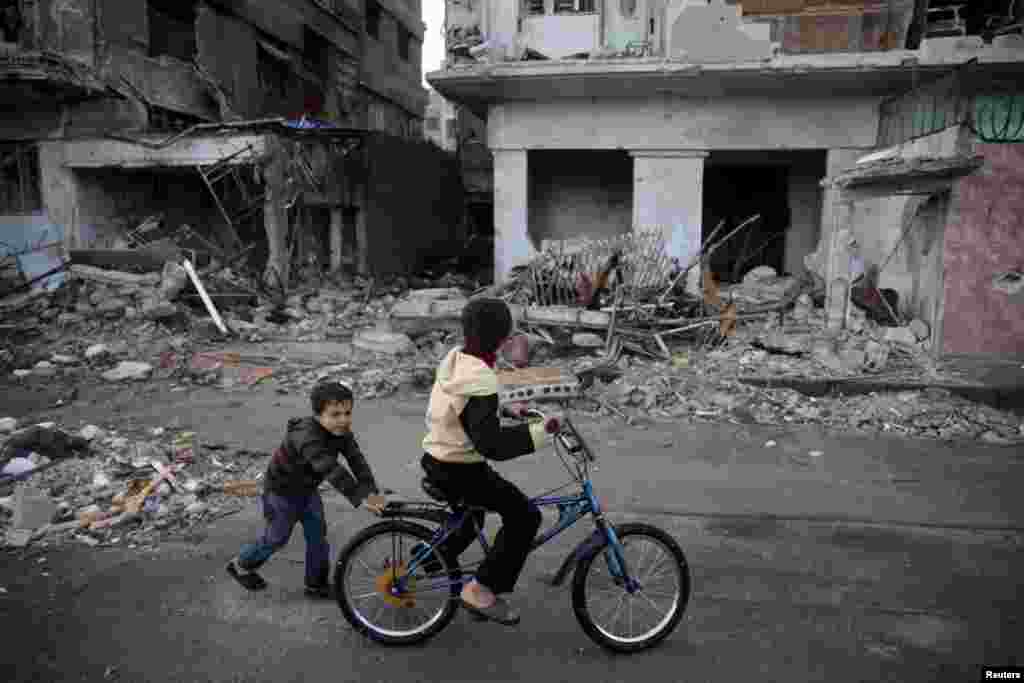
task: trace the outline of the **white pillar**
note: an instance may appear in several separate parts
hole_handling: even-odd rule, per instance
[[[665,232],[668,255],[679,259],[684,266],[700,251],[703,201],[703,167],[707,152],[692,150],[635,150],[631,152],[634,160],[633,230],[661,229]],[[700,268],[694,268],[687,274],[686,291],[698,293],[700,285]]]
[[[527,149],[494,149],[494,184],[494,279],[496,284],[502,283],[512,268],[529,262],[536,254],[528,235],[528,174]]]
[[[330,270],[335,273],[341,269],[342,261],[343,237],[344,228],[343,211],[341,207],[332,207],[330,210]]]

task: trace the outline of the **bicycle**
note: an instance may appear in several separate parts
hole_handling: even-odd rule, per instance
[[[662,529],[645,523],[609,524],[591,484],[590,472],[597,459],[567,415],[554,439],[555,451],[573,480],[531,500],[536,506],[558,508],[558,520],[536,537],[531,552],[590,514],[596,529],[567,556],[550,584],[561,587],[574,565],[571,601],[577,621],[592,640],[610,651],[629,653],[651,648],[672,633],[682,617],[690,596],[690,574],[684,553],[674,538]],[[468,522],[472,524],[485,555],[490,552],[488,541],[472,514],[482,509],[448,498],[424,476],[421,487],[434,501],[391,501],[379,515],[387,519],[357,533],[340,552],[333,577],[337,599],[347,621],[363,636],[387,645],[412,645],[433,637],[451,622],[458,607],[462,585],[472,579],[472,565],[459,565],[434,549],[445,539]],[[648,630],[633,634],[634,611],[658,609],[659,603],[668,609]],[[615,633],[599,621],[611,615],[616,621],[625,606],[629,630],[627,634]],[[627,552],[645,545],[662,550],[655,560],[627,558]],[[652,582],[667,574],[675,580],[675,592],[652,590]],[[595,597],[610,595],[614,602],[611,609],[597,610],[591,603]],[[386,556],[381,560],[366,559],[363,555],[381,543]],[[553,496],[548,495],[577,484],[575,495]],[[546,419],[544,413],[532,408],[525,416]],[[426,528],[419,520],[439,525],[437,529]],[[409,623],[422,614],[419,624]],[[390,611],[390,627],[384,624]]]

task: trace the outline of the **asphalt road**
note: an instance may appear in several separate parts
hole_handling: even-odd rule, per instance
[[[589,641],[574,619],[568,587],[552,588],[543,583],[586,530],[582,524],[531,556],[515,597],[524,617],[518,629],[474,622],[461,612],[447,629],[423,647],[396,649],[370,644],[352,634],[335,603],[308,601],[301,593],[303,547],[300,533],[264,570],[270,590],[247,594],[222,571],[226,560],[261,529],[255,501],[239,514],[217,522],[204,535],[163,545],[155,553],[75,547],[0,554],[0,623],[4,623],[0,681],[513,681],[977,681],[982,664],[1022,664],[1023,629],[1019,620],[1024,530],[1024,458],[1015,449],[829,435],[819,431],[732,425],[650,424],[639,430],[615,421],[583,422],[581,427],[603,459],[594,481],[614,521],[642,519],[670,531],[685,549],[693,574],[694,594],[680,628],[658,648],[636,656],[611,656]],[[230,444],[266,449],[276,442],[286,416],[307,412],[303,395],[278,396],[270,389],[170,393],[158,386],[80,396],[80,402],[39,416],[59,417],[62,423],[111,421],[153,426],[187,425]],[[418,466],[423,399],[357,403],[356,430],[382,484],[419,499]],[[549,450],[497,467],[532,493],[564,483],[564,472]],[[330,531],[335,547],[374,519],[336,496],[327,496]]]

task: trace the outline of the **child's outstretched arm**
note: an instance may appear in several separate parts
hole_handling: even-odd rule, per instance
[[[460,423],[478,453],[488,460],[505,461],[535,452],[544,443],[545,435],[543,424],[522,424],[502,428],[498,415],[499,403],[497,393],[481,396],[473,396],[469,398],[460,416]]]
[[[356,507],[360,507],[365,499],[372,494],[378,493],[377,485],[367,464],[353,438],[348,439],[352,445],[346,444],[344,455],[355,475],[349,472],[339,461],[337,452],[330,448],[320,440],[313,438],[300,445],[298,452],[307,462]],[[357,455],[353,457],[350,453],[354,450]]]

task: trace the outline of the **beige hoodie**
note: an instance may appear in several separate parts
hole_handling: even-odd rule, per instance
[[[454,348],[441,361],[431,393],[426,416],[426,425],[428,432],[422,443],[423,449],[438,461],[453,463],[483,463],[486,459],[477,452],[461,424],[460,417],[470,397],[494,395],[498,393],[498,381],[496,373],[479,358],[462,352],[460,348]],[[530,433],[535,449],[543,443],[545,437],[542,424],[531,424]]]

